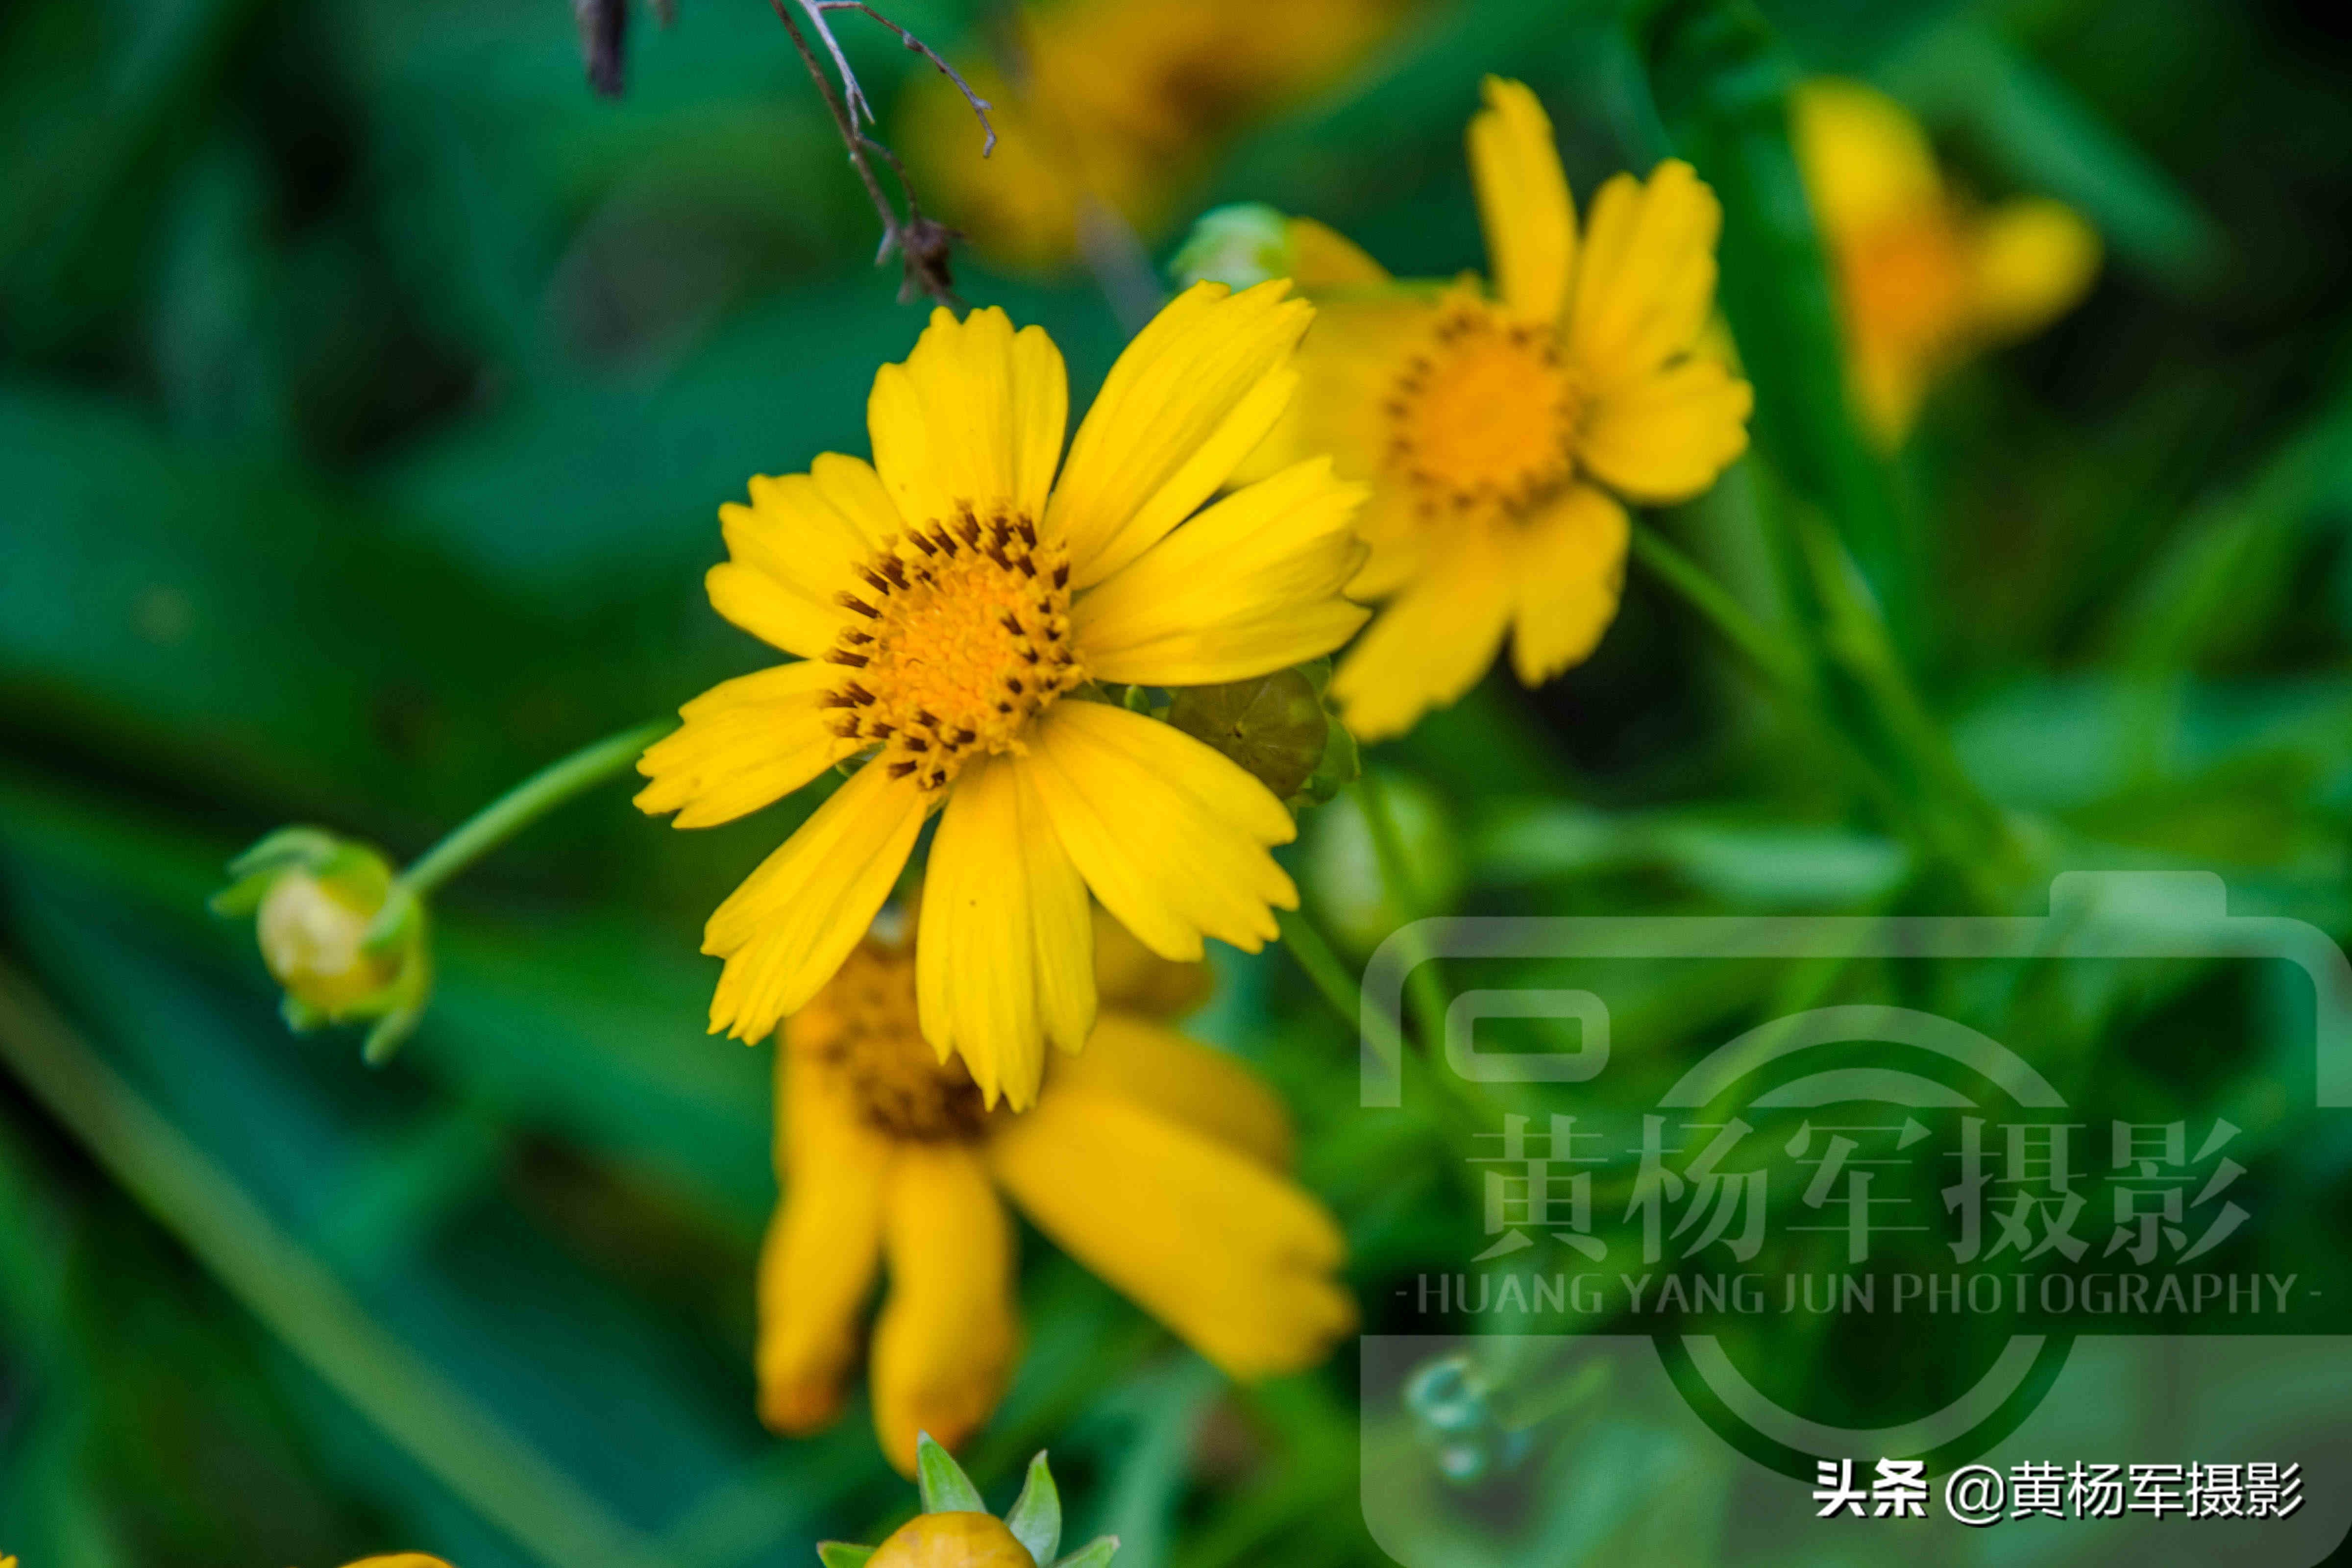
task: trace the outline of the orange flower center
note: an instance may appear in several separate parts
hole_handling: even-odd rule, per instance
[[[1012,751],[1027,722],[1086,679],[1070,645],[1068,553],[1059,543],[1042,543],[1033,519],[1003,510],[982,520],[968,508],[896,541],[855,569],[862,587],[838,596],[864,622],[845,630],[825,658],[845,670],[825,704],[842,710],[835,732],[881,748],[879,760],[893,777],[911,777],[924,791],[942,790],[973,753]]]
[[[978,1133],[987,1115],[982,1094],[959,1057],[941,1064],[919,1030],[913,948],[868,940],[852,951],[836,977],[793,1024],[793,1043],[842,1075],[859,1110],[869,1123],[892,1137],[919,1142],[966,1141]]]
[[[1955,225],[1941,206],[1880,223],[1852,236],[1837,247],[1836,259],[1842,298],[1855,340],[1870,348],[1925,362],[1942,357],[1966,330],[1969,274]]]
[[[1389,423],[1388,463],[1413,490],[1422,517],[1481,510],[1521,511],[1560,489],[1572,474],[1574,441],[1585,402],[1548,324],[1511,321],[1482,299],[1457,297],[1444,307],[1430,342],[1409,360],[1383,408]]]

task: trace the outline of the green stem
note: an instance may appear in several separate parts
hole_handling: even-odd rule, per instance
[[[421,900],[476,860],[556,807],[630,768],[647,745],[677,726],[671,720],[644,724],[598,741],[544,768],[516,785],[449,833],[399,875],[399,889]]]
[[[1438,966],[1412,927],[1430,911],[1411,866],[1386,789],[1369,768],[1356,783],[1358,800],[1365,816],[1388,903],[1403,915],[1407,963],[1406,992],[1423,1048],[1433,1057],[1443,1048],[1447,1002]]]
[[[84,1044],[30,983],[0,963],[0,1058],[118,1182],[316,1374],[479,1517],[506,1531],[526,1556],[557,1568],[650,1568],[660,1560],[635,1531],[429,1362],[379,1325],[321,1262],[284,1232],[234,1181]]]
[[[1703,569],[1648,525],[1635,521],[1631,532],[1631,553],[1703,617],[1730,646],[1772,682],[1801,694],[1811,685],[1804,657],[1744,607]]]

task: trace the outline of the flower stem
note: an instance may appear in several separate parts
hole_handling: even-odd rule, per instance
[[[1712,626],[1722,637],[1768,678],[1784,687],[1800,691],[1810,684],[1803,657],[1739,604],[1701,567],[1649,526],[1635,521],[1631,531],[1631,553]]]
[[[556,807],[630,768],[647,745],[676,727],[667,720],[640,725],[599,741],[541,770],[509,790],[449,833],[399,875],[398,889],[417,899],[424,898],[476,860]]]
[[[1446,999],[1437,964],[1413,931],[1413,924],[1430,913],[1411,866],[1385,786],[1369,768],[1360,777],[1355,787],[1372,842],[1387,902],[1403,917],[1407,945],[1407,997],[1423,1050],[1433,1055],[1443,1048]]]

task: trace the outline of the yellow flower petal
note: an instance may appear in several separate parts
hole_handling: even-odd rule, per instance
[[[1383,410],[1413,353],[1424,347],[1433,334],[1439,312],[1428,292],[1400,287],[1317,301],[1315,320],[1302,341],[1294,363],[1299,376],[1297,395],[1274,429],[1233,474],[1234,484],[1253,482],[1311,457],[1328,455],[1341,479],[1368,480],[1381,474],[1392,429]]]
[[[1687,163],[1671,159],[1659,164],[1645,184],[1622,174],[1606,182],[1594,198],[1567,320],[1566,347],[1596,395],[1606,396],[1627,384],[1649,376],[1695,346],[1711,311],[1717,276],[1715,248],[1721,226],[1721,205]]]
[[[1093,907],[1093,938],[1097,990],[1101,1005],[1153,1017],[1181,1017],[1206,1001],[1213,989],[1213,977],[1204,963],[1165,960],[1145,945],[1098,904]]]
[[[1514,668],[1523,685],[1537,686],[1588,657],[1614,616],[1622,592],[1629,532],[1627,514],[1617,501],[1589,485],[1573,486],[1543,512],[1527,521],[1517,556],[1512,653]]]
[[[1352,1304],[1334,1277],[1344,1253],[1343,1238],[1321,1205],[1254,1159],[1114,1095],[1074,1089],[1047,1093],[1034,1112],[1003,1125],[988,1145],[992,1163],[1007,1191],[1040,1229],[1234,1377],[1250,1379],[1299,1370],[1318,1362],[1355,1322]]]
[[[1139,1015],[1111,1009],[1102,1013],[1083,1055],[1054,1064],[1052,1094],[1080,1089],[1119,1098],[1202,1132],[1275,1169],[1287,1167],[1295,1145],[1287,1112],[1272,1089],[1243,1062]]]
[[[961,1446],[992,1414],[1004,1389],[1018,1348],[1013,1288],[1013,1236],[978,1151],[961,1143],[903,1145],[894,1161],[886,1192],[889,1290],[874,1338],[872,1381],[877,1431],[885,1454],[903,1474],[914,1474],[918,1436],[926,1432],[950,1450]]]
[[[1746,422],[1753,405],[1752,389],[1714,359],[1694,355],[1667,369],[1618,385],[1593,404],[1578,444],[1577,457],[1587,470],[1632,500],[1654,504],[1676,503],[1704,492],[1747,447]]]
[[[1987,216],[1974,239],[1969,264],[1973,278],[1972,304],[1979,331],[1995,340],[2022,337],[2040,330],[2079,301],[2095,277],[2102,255],[2098,233],[2074,210],[2053,200],[2029,198],[2005,203]]]
[[[1061,354],[1043,330],[1033,325],[1015,333],[1003,310],[992,307],[974,310],[961,322],[940,308],[904,364],[887,364],[877,373],[869,402],[868,422],[877,471],[898,509],[913,524],[951,518],[960,505],[980,510],[1008,502],[1034,520],[1043,516],[1067,418],[1066,379]]]
[[[1816,79],[1801,83],[1790,97],[1793,142],[1808,196],[1821,228],[1832,237],[1861,231],[1942,205],[1943,182],[1926,135],[1906,110],[1884,93],[1858,82],[1837,79]]]
[[[1335,479],[1329,459],[1317,458],[1237,491],[1168,536],[1076,603],[1070,618],[1080,661],[1097,679],[1162,686],[1207,685],[1249,679],[1319,657],[1348,640],[1368,616],[1340,595],[1365,554],[1349,523],[1368,490]]]
[[[1310,294],[1318,290],[1361,288],[1388,282],[1391,275],[1364,250],[1327,225],[1312,218],[1290,217],[1283,229],[1289,251],[1289,274],[1296,288]]]
[[[917,949],[919,1005],[923,1033],[942,1058],[958,1051],[992,1108],[1001,1095],[1016,1112],[1034,1103],[1048,1041],[1066,1052],[1081,1048],[1094,1025],[1093,929],[1085,886],[1048,821],[1035,788],[1015,759],[999,756],[968,769],[955,784],[932,847],[923,892]]]
[[[1490,263],[1501,298],[1518,315],[1549,322],[1559,318],[1575,260],[1576,238],[1571,201],[1549,118],[1532,91],[1517,81],[1489,76],[1482,83],[1486,107],[1472,117],[1467,132],[1468,154]]]
[[[731,560],[710,570],[706,581],[712,604],[725,618],[785,651],[814,658],[831,647],[847,617],[836,596],[851,582],[850,570],[903,526],[868,465],[856,458],[828,453],[818,458],[808,474],[753,478],[749,485],[751,505],[724,504],[719,510]]]
[[[1122,353],[1078,431],[1049,510],[1049,526],[1068,542],[1076,589],[1101,581],[1150,547],[1210,497],[1270,431],[1290,397],[1297,380],[1288,360],[1313,311],[1304,301],[1286,299],[1287,280],[1274,280],[1233,296],[1223,284],[1198,283],[1163,309]]]
[[[893,1146],[866,1122],[835,1078],[787,1044],[778,1048],[775,1077],[776,1169],[782,1194],[763,1245],[758,1274],[759,1329],[756,1358],[761,1419],[774,1430],[797,1436],[819,1430],[839,1415],[846,1377],[860,1347],[860,1313],[878,1268],[883,1225],[883,1191]]]
[[[422,1553],[396,1553],[366,1558],[348,1564],[346,1568],[451,1568],[444,1560]],[[13,1557],[0,1558],[0,1568],[16,1568],[16,1559]]]
[[[1215,750],[1159,721],[1097,702],[1065,700],[1047,712],[1037,726],[1032,756],[1024,762],[1063,845],[1095,894],[1140,941],[1167,958],[1201,958],[1203,934],[1254,952],[1277,933],[1270,907],[1297,908],[1297,889],[1265,850],[1296,836],[1289,815],[1265,785]]]
[[[842,756],[846,743],[835,734],[820,702],[838,669],[814,660],[780,666],[723,682],[682,707],[683,728],[650,746],[638,763],[638,771],[653,781],[635,797],[635,805],[650,816],[676,810],[675,826],[705,827],[756,811],[804,784]]]
[[[1432,560],[1428,572],[1386,603],[1339,666],[1330,687],[1349,729],[1361,740],[1373,741],[1402,733],[1430,708],[1449,705],[1475,685],[1493,661],[1511,616],[1515,590],[1508,560],[1488,529],[1465,531],[1451,551]]]
[[[835,972],[868,927],[902,868],[927,813],[927,800],[912,784],[868,765],[859,770],[719,907],[706,925],[703,951],[727,959],[711,1006],[711,1027],[750,1041],[765,1037],[784,1015],[799,1009]]]

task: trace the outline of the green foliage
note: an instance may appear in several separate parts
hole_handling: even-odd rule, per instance
[[[804,1563],[905,1516],[860,1395],[832,1433],[776,1437],[752,1407],[753,1279],[773,1187],[766,1049],[705,1036],[707,913],[814,805],[677,834],[628,806],[625,782],[532,825],[434,898],[434,1000],[397,1061],[287,1036],[249,930],[205,917],[220,866],[278,824],[326,822],[410,862],[481,805],[550,762],[771,657],[708,610],[719,504],[826,449],[858,450],[876,363],[906,353],[921,315],[871,266],[874,218],[765,6],[688,5],[634,32],[628,96],[596,100],[564,8],[474,0],[23,0],[0,11],[0,1545],[33,1568],[335,1563],[399,1542],[474,1568]],[[1204,1034],[1250,1058],[1300,1121],[1302,1177],[1349,1228],[1351,1281],[1375,1331],[1396,1289],[1475,1231],[1460,1142],[1478,1108],[1440,1100],[1411,1057],[1406,1110],[1356,1110],[1358,1046],[1343,1020],[1356,964],[1414,913],[2013,912],[2087,864],[2224,868],[2246,903],[2352,934],[2352,310],[2335,284],[2352,136],[2339,47],[2286,6],[1464,0],[1427,5],[1364,68],[1247,133],[1185,198],[1184,219],[1230,203],[1333,225],[1402,274],[1444,278],[1480,263],[1461,126],[1490,69],[1527,79],[1553,112],[1578,197],[1618,169],[1688,156],[1723,197],[1721,305],[1758,393],[1752,454],[1713,494],[1644,518],[1625,604],[1594,659],[1534,695],[1507,673],[1373,754],[1385,825],[1367,814],[1351,740],[1284,757],[1301,805],[1292,862],[1328,963],[1221,952]],[[968,1474],[927,1452],[925,1505],[1003,1494],[1040,1563],[1157,1568],[1381,1563],[1360,1520],[1357,1366],[1236,1392],[1042,1241],[1022,1249],[1028,1354]],[[1877,82],[1922,114],[1966,189],[2055,195],[2099,226],[2111,259],[2094,297],[2044,336],[1950,377],[1904,451],[1882,457],[1846,407],[1830,278],[1795,169],[1788,88],[1830,69]],[[1527,1471],[1517,1561],[1717,1561],[1715,1521],[1635,1507],[1624,1481],[1717,1462],[1630,1422],[1605,1397],[1547,1408],[1545,1431],[1599,1431],[1591,1467]],[[2257,1067],[2143,1037],[2100,998],[2042,999],[2075,1072],[2130,1093],[2207,1073],[2251,1139],[2269,1136]],[[1019,279],[960,257],[965,297],[1045,324],[1084,405],[1122,334],[1084,272]],[[1661,987],[1621,1013],[1622,1038],[1685,1040],[1829,983],[1757,977],[1735,994]],[[2344,1255],[2340,1151],[2315,1152],[2294,1197],[2313,1255]],[[929,68],[877,30],[843,27],[886,121]],[[986,7],[887,7],[953,52],[985,47]],[[1595,1107],[1653,1102],[1674,1064],[1626,1049]],[[1834,1384],[1830,1347],[1774,1346],[1790,1381]]]

